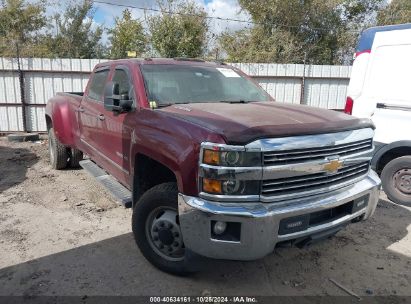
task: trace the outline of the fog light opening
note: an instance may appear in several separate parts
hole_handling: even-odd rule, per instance
[[[227,227],[227,223],[226,222],[218,221],[214,223],[213,231],[216,235],[220,235],[224,233],[225,232]]]

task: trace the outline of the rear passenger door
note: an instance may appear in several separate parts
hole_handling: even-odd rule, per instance
[[[86,92],[78,110],[77,109],[80,133],[80,140],[85,152],[90,155],[92,159],[98,163],[101,163],[102,156],[99,147],[99,143],[104,135],[102,134],[104,125],[104,119],[100,115],[104,109],[103,101],[104,87],[109,76],[110,68],[108,67],[104,67],[95,70],[90,79],[90,82]]]

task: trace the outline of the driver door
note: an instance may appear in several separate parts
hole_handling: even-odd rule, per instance
[[[135,120],[135,95],[130,70],[127,66],[121,65],[117,65],[111,75],[111,81],[119,85],[119,94],[128,95],[128,99],[133,100],[133,106],[131,111],[121,114],[108,110],[104,108],[101,114],[103,118],[102,130],[104,135],[99,140],[98,146],[105,157],[106,166],[109,166],[109,172],[124,184],[128,184],[130,176],[130,159],[131,137],[133,129],[133,117]]]

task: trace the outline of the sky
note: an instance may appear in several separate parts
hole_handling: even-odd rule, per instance
[[[231,18],[245,20],[250,20],[249,16],[246,12],[242,12],[237,0],[193,0],[199,5],[203,7],[210,17],[211,16],[226,18]],[[108,27],[112,26],[114,22],[114,18],[121,15],[122,12],[126,7],[115,6],[96,2],[94,5],[96,10],[95,14],[93,19],[95,23]],[[223,21],[210,19],[210,31],[215,34],[219,34],[226,30],[236,30],[246,27],[247,23],[236,22],[232,21]],[[158,8],[155,0],[100,0],[102,1],[125,5],[129,5],[147,8]],[[132,12],[134,18],[144,19],[144,10],[129,8]],[[147,14],[155,14],[155,12],[146,11]]]
[[[117,4],[116,5],[112,5],[95,2],[94,4],[95,10],[93,21],[96,26],[101,25],[106,28],[109,28],[113,26],[115,17],[121,16],[123,10],[127,8],[125,6],[129,5],[144,8],[158,8],[156,0],[94,0],[105,2]],[[248,13],[241,10],[237,0],[193,0],[200,6],[202,6],[209,16],[215,17],[247,20],[251,19]],[[251,25],[247,23],[209,19],[210,32],[217,35],[224,31],[235,31]],[[132,12],[133,17],[144,20],[144,10],[129,7]],[[55,1],[56,7],[60,8],[71,2],[81,1],[79,0],[51,0],[51,2]],[[50,6],[46,13],[48,15],[53,15],[53,6]],[[107,32],[105,32],[102,38],[103,42],[104,43],[108,42]],[[146,11],[146,15],[158,14],[154,12]],[[386,0],[387,4],[391,2],[391,0]],[[117,5],[124,5],[123,7]],[[29,2],[34,0],[28,0]]]

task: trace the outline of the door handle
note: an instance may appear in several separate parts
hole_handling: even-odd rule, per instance
[[[80,107],[75,111],[80,112],[85,112],[85,109],[82,107]]]
[[[99,120],[104,121],[105,120],[105,116],[102,114],[101,114],[97,116]]]

